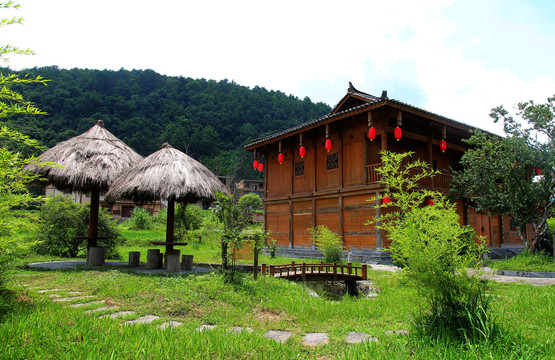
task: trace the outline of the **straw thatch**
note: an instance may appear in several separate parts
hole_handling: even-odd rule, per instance
[[[40,161],[57,163],[62,167],[28,165],[25,169],[44,176],[51,183],[60,189],[66,189],[86,191],[95,188],[106,190],[116,178],[132,166],[140,161],[142,157],[104,128],[102,120],[98,120],[96,125],[83,134],[59,143],[45,152],[40,157]]]
[[[215,192],[226,192],[223,184],[214,174],[203,165],[189,156],[165,143],[161,150],[147,157],[124,174],[119,177],[112,185],[106,196],[106,201],[114,201],[120,198],[132,199],[135,203],[144,203],[161,199],[175,200],[176,202],[193,203],[199,200],[215,200]]]

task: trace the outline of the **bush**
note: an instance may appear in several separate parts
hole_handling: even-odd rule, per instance
[[[153,228],[153,219],[149,212],[145,209],[141,207],[137,206],[133,209],[131,216],[131,228],[137,230],[147,230]]]
[[[192,204],[178,204],[176,208],[175,216],[176,226],[178,228],[182,228],[188,231],[192,230],[196,230],[200,228],[203,220],[203,214],[202,210],[199,206]]]
[[[438,192],[419,189],[417,185],[420,180],[435,174],[428,164],[419,160],[405,161],[412,153],[400,154],[382,151],[382,167],[378,170],[385,185],[386,193],[390,195],[391,203],[378,205],[380,207],[395,206],[397,211],[389,211],[374,220],[378,229],[386,231],[391,242],[389,249],[394,261],[404,267],[401,276],[406,282],[417,290],[427,304],[416,318],[417,332],[439,338],[446,335],[455,339],[472,342],[481,341],[491,341],[498,333],[498,329],[491,315],[489,297],[485,296],[486,285],[475,275],[468,275],[467,268],[478,268],[485,247],[470,226],[461,226],[454,204],[447,201],[444,195]],[[433,198],[433,205],[424,205],[430,198]]]
[[[336,263],[340,262],[342,257],[343,251],[343,245],[341,240],[341,236],[331,231],[328,227],[324,225],[319,226],[308,230],[310,231],[312,240],[314,244],[320,249],[324,257],[324,262],[329,263]]]
[[[65,257],[76,257],[85,253],[87,244],[87,239],[75,239],[76,236],[88,236],[88,230],[90,207],[87,205],[80,205],[72,201],[61,196],[57,196],[46,200],[40,211],[39,218],[39,224],[36,235],[37,239],[41,241],[36,247],[37,253]],[[123,242],[120,234],[116,227],[116,221],[109,216],[105,211],[99,211],[98,237],[106,237],[106,239],[101,240],[101,244],[106,246],[106,254],[107,258],[117,259],[119,256],[115,248]]]

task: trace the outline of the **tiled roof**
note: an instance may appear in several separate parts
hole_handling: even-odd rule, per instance
[[[393,99],[387,98],[387,91],[382,92],[382,97],[378,97],[358,91],[350,84],[348,92],[345,96],[334,108],[334,110],[342,103],[347,96],[354,95],[368,100],[367,103],[335,113],[332,112],[326,115],[309,121],[270,135],[256,139],[251,143],[244,146],[246,149],[272,140],[281,137],[290,133],[294,133],[305,128],[308,128],[323,122],[328,122],[333,119],[369,107],[379,107],[385,105],[397,105],[401,107],[405,107],[430,116],[439,118],[449,124],[459,127],[464,127],[469,129],[476,129],[475,127],[437,114],[409,104]]]

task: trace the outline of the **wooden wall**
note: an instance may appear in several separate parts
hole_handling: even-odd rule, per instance
[[[326,138],[325,125],[303,132],[302,141],[306,149],[306,156],[302,159],[299,154],[300,138],[299,133],[282,140],[281,148],[285,158],[283,164],[278,163],[278,141],[264,148],[266,179],[266,228],[280,247],[312,247],[309,229],[322,224],[343,236],[345,246],[350,249],[374,249],[379,246],[387,247],[389,243],[386,234],[380,237],[374,225],[368,226],[367,222],[377,214],[374,204],[367,201],[380,189],[380,185],[367,183],[367,165],[380,163],[378,151],[384,148],[398,152],[414,151],[413,159],[431,161],[439,169],[449,169],[460,157],[461,151],[449,149],[443,154],[439,149],[436,142],[431,144],[432,134],[428,129],[428,136],[404,134],[400,142],[393,137],[390,119],[396,117],[396,112],[377,112],[371,116],[376,130],[376,138],[372,142],[367,138],[368,124],[368,114],[364,113],[329,125],[328,135],[334,145],[329,153],[324,147]],[[459,199],[457,206],[461,224],[470,224],[479,235],[484,235],[487,246],[518,246],[522,244],[516,232],[511,228],[509,219],[477,212],[467,207]],[[333,154],[337,156],[338,168],[327,169],[327,157]],[[295,173],[295,165],[304,164],[304,174]],[[394,209],[379,209],[382,214]],[[421,126],[428,126],[427,119]]]

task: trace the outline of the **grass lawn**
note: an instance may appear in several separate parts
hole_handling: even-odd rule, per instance
[[[346,297],[338,301],[310,297],[304,285],[277,279],[264,277],[256,282],[247,274],[237,284],[225,284],[218,273],[183,276],[160,276],[136,274],[119,270],[101,270],[89,268],[61,271],[37,271],[22,268],[15,271],[9,288],[17,301],[14,310],[0,318],[1,359],[238,359],[484,359],[553,359],[555,352],[555,292],[553,287],[538,287],[516,284],[491,284],[494,312],[506,335],[499,343],[474,345],[456,343],[448,339],[434,341],[418,338],[414,333],[404,336],[388,334],[388,330],[411,329],[411,316],[420,304],[417,293],[401,284],[389,273],[369,270],[369,275],[380,295],[373,299]],[[37,291],[55,288],[62,297],[76,290],[124,310],[134,310],[140,315],[150,314],[160,316],[159,320],[147,325],[122,326],[123,319],[99,318],[98,314],[86,314],[83,308],[68,308]],[[310,332],[328,332],[330,344],[312,348],[301,345],[303,334]],[[377,342],[349,344],[343,340],[350,331],[367,333],[377,338]],[[267,330],[286,330],[294,333],[283,345],[263,337]],[[170,320],[183,322],[182,326],[168,330],[159,330],[157,325]],[[251,327],[254,332],[235,335],[227,333],[232,326]],[[194,330],[202,324],[218,325],[217,329],[200,333]]]
[[[389,330],[412,330],[412,318],[423,301],[415,290],[407,287],[389,272],[369,271],[369,276],[379,295],[375,298],[345,297],[337,301],[311,297],[305,285],[263,276],[255,282],[250,274],[243,274],[236,284],[226,284],[219,273],[180,275],[144,275],[120,269],[81,268],[59,271],[41,271],[24,267],[24,263],[60,259],[48,256],[29,255],[18,260],[7,285],[8,294],[0,297],[0,359],[301,359],[555,359],[555,286],[490,283],[493,313],[504,334],[497,342],[476,344],[460,343],[448,338],[433,340],[419,337],[414,331],[405,336],[390,334]],[[64,298],[75,290],[105,302],[90,307],[119,306],[117,311],[132,310],[137,312],[136,316],[151,314],[161,317],[149,325],[121,326],[132,316],[115,319],[98,317],[116,309],[94,314],[84,313],[89,308],[70,308],[39,292],[40,289],[59,289],[54,292]],[[149,242],[165,240],[165,230],[134,231],[119,227],[126,241],[119,249],[121,260],[126,261],[129,251],[141,251],[141,261],[146,262],[146,250],[154,247]],[[195,242],[181,248],[183,254],[193,254],[195,262],[218,263],[220,259],[217,235],[206,233],[201,243]],[[328,332],[329,344],[313,348],[302,345],[303,334]],[[289,331],[294,333],[283,345],[263,336],[269,329]],[[345,343],[348,332],[364,332],[379,340],[355,344]],[[260,263],[314,262],[318,260],[261,256]],[[159,325],[170,320],[183,323],[180,327],[164,330],[157,329]],[[227,331],[234,326],[251,327],[252,333],[231,334]],[[200,333],[195,329],[201,325],[217,325],[216,329]],[[252,260],[240,260],[239,263],[252,263]]]
[[[525,250],[520,254],[512,258],[504,260],[493,260],[488,263],[489,266],[497,270],[510,270],[517,271],[540,272],[555,272],[555,262],[553,257],[544,253],[536,254],[531,254]]]

